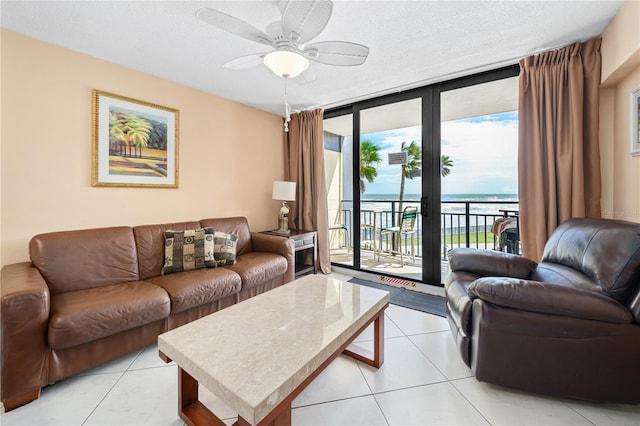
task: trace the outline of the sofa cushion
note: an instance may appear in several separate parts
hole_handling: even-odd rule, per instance
[[[48,332],[49,346],[53,349],[64,349],[115,334],[119,332],[135,328],[167,317],[170,312],[170,302],[169,297],[163,289],[149,282],[136,281],[112,285],[64,293],[51,297],[51,313]]]
[[[573,288],[582,289],[592,291],[599,292],[599,288],[597,283],[593,281],[587,276],[581,272],[570,267],[559,264],[548,262],[541,262],[533,273],[530,279],[536,281],[551,283]]]
[[[203,219],[199,221],[201,227],[212,227],[217,231],[231,234],[235,234],[238,236],[237,247],[237,255],[241,255],[253,251],[251,235],[247,219],[243,217],[230,217],[228,218],[219,218]]]
[[[635,290],[640,279],[640,224],[627,221],[579,218],[575,218],[566,221],[556,228],[545,246],[542,261],[566,266],[577,270],[594,282],[598,291],[622,303],[626,303],[628,299]]]
[[[215,232],[213,228],[204,228],[204,229],[180,231],[165,231],[165,262],[162,271],[162,275],[178,272],[200,269],[207,267],[216,267],[216,260],[214,257],[214,236]]]
[[[229,266],[236,263],[236,258],[238,235],[216,231],[215,234],[214,253],[215,261],[217,262],[217,266]]]
[[[277,254],[264,252],[252,252],[237,257],[236,264],[228,268],[238,273],[242,280],[242,289],[251,288],[275,278],[279,276],[284,275],[287,270],[288,264],[286,258]]]
[[[133,228],[133,232],[138,254],[138,267],[141,280],[146,280],[151,277],[160,276],[164,265],[165,245],[164,236],[164,232],[168,230],[181,231],[202,228],[198,222],[178,222],[180,223],[161,224],[137,226]]]
[[[149,279],[149,281],[163,288],[169,295],[171,302],[171,313],[175,313],[187,310],[191,308],[206,304],[239,292],[241,288],[241,279],[239,275],[230,269],[224,268],[209,268],[186,272],[180,272],[168,275],[154,277]]]
[[[105,228],[56,232],[37,235],[32,238],[29,244],[29,250],[31,261],[40,272],[46,280],[52,295],[69,291],[73,291],[138,280],[138,265],[135,243],[131,227],[111,227]]]

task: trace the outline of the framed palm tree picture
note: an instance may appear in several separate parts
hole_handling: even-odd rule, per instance
[[[631,115],[630,119],[631,123],[630,135],[631,149],[631,153],[634,157],[640,155],[640,87],[635,88],[637,89],[631,91],[631,105],[630,107]]]
[[[179,111],[174,109],[93,89],[92,94],[92,186],[158,187],[178,188],[179,121]]]

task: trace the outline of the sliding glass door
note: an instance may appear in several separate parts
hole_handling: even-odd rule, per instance
[[[504,210],[517,211],[517,180],[512,163],[518,157],[513,152],[513,137],[506,146],[502,133],[484,134],[483,130],[492,119],[494,130],[517,123],[517,79],[517,66],[496,71],[428,86],[351,105],[325,112],[325,158],[329,205],[331,260],[336,265],[393,277],[401,284],[416,286],[427,284],[441,285],[447,268],[447,251],[453,247],[479,246],[493,248],[495,243],[489,228]],[[490,207],[497,207],[495,217],[485,210]],[[496,193],[507,197],[494,200]]]
[[[360,201],[360,264],[362,269],[415,281],[422,281],[422,231],[420,209],[420,202],[422,195],[422,98],[416,98],[360,109],[360,179],[359,183]]]
[[[439,98],[440,111],[441,191],[441,240],[442,282],[447,272],[447,253],[451,248],[469,247],[507,251],[519,253],[518,209],[518,77],[513,75],[513,69],[503,73],[486,76],[483,80],[469,79],[454,85],[442,85]]]

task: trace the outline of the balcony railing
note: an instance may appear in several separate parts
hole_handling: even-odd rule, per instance
[[[441,260],[447,260],[447,251],[452,248],[461,247],[471,247],[489,249],[495,249],[498,237],[491,232],[491,227],[496,220],[505,216],[505,211],[513,213],[518,211],[518,201],[478,201],[471,200],[467,201],[442,201],[441,223]],[[400,209],[399,200],[364,200],[360,202],[361,216],[361,223],[373,223],[373,215],[378,215],[376,219],[376,228],[378,232],[383,228],[397,226]],[[352,201],[343,199],[342,204],[343,223],[349,230],[349,235],[353,236]],[[421,257],[422,216],[418,214],[418,219],[416,223],[417,249],[416,255]],[[361,241],[370,241],[376,239],[379,235],[373,235],[374,230],[370,227],[361,228]],[[403,201],[403,208],[407,206],[416,206],[420,209],[420,203],[416,201]]]

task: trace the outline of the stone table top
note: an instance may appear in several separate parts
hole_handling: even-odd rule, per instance
[[[389,303],[389,292],[354,284],[320,275],[309,275],[160,335],[158,339],[159,350],[226,403],[248,422],[255,424],[260,421],[382,309]]]

